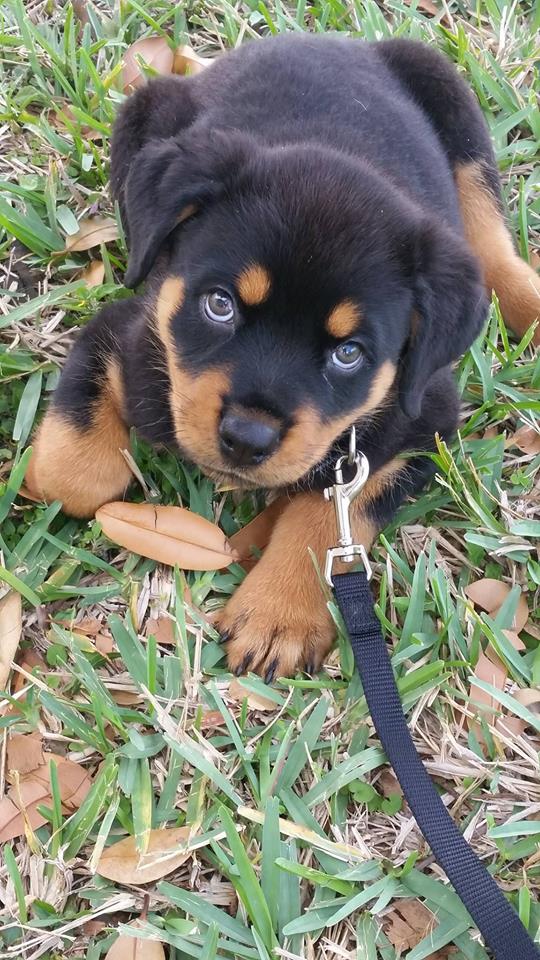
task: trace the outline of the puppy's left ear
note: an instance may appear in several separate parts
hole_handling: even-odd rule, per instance
[[[412,264],[415,311],[408,343],[400,364],[399,391],[400,405],[408,417],[415,418],[420,415],[423,397],[430,378],[436,371],[458,359],[480,333],[488,311],[489,304],[478,263],[462,239],[446,227],[431,226],[421,228],[413,247]]]
[[[130,255],[124,282],[127,287],[134,288],[147,276],[164,241],[178,224],[220,197],[238,174],[249,151],[250,139],[237,131],[210,130],[194,126],[177,137],[151,141],[142,148],[130,170],[125,189],[126,223]]]

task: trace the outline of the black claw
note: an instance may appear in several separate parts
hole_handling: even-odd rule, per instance
[[[305,671],[309,676],[313,676],[316,672],[316,667],[315,662],[313,659],[309,659],[306,665],[306,671]]]
[[[275,676],[278,664],[277,658],[274,658],[269,665],[264,676],[264,682],[269,685],[273,680]]]
[[[244,658],[242,662],[242,673],[245,673],[252,662],[254,658],[254,652],[250,651]]]
[[[219,633],[219,637],[218,642],[224,644],[228,642],[231,636],[231,631],[230,629],[226,629],[220,632]]]

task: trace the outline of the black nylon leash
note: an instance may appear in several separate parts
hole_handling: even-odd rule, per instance
[[[402,707],[382,629],[376,615],[367,573],[363,571],[331,576],[331,560],[329,582],[333,582],[336,599],[348,631],[355,659],[372,719],[386,754],[395,772],[410,808],[437,861],[444,871],[476,924],[496,960],[540,960],[540,951],[531,938],[514,910],[463,836],[446,809],[415,748]]]

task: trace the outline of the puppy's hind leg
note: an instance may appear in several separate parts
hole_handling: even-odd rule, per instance
[[[125,313],[132,309],[134,301],[130,300],[104,308],[89,324],[72,350],[49,408],[33,439],[33,451],[26,478],[30,491],[46,501],[61,500],[66,513],[80,517],[90,517],[99,506],[122,495],[132,476],[121,451],[129,446],[129,430],[124,418],[124,385],[122,371],[122,344],[129,321]]]
[[[516,251],[497,198],[486,183],[481,163],[470,162],[459,165],[455,172],[465,233],[469,244],[481,262],[487,288],[496,292],[504,319],[510,328],[521,338],[535,320],[540,319],[540,278],[528,263],[521,258]],[[540,324],[536,329],[533,341],[536,345],[540,345]]]
[[[506,323],[520,338],[540,315],[540,279],[535,272],[517,253],[504,217],[499,176],[489,130],[476,98],[455,68],[444,56],[421,43],[403,39],[394,39],[376,44],[379,53],[410,95],[428,116],[445,150],[454,174],[466,239],[480,262],[488,291],[495,290]],[[536,330],[534,342],[540,345],[540,325]]]

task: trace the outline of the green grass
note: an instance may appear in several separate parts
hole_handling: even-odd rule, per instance
[[[45,660],[17,713],[0,716],[1,736],[40,730],[46,747],[82,763],[95,784],[77,812],[63,815],[55,777],[46,823],[27,839],[15,839],[0,855],[0,956],[103,957],[121,927],[147,910],[139,935],[162,940],[171,959],[311,957],[394,960],[399,954],[385,934],[389,915],[401,897],[418,898],[436,915],[435,931],[406,955],[420,960],[453,943],[455,960],[481,960],[488,956],[472,935],[464,907],[442,879],[394,789],[385,787],[385,766],[343,637],[318,678],[281,682],[270,692],[254,677],[245,685],[274,699],[278,712],[263,714],[228,699],[229,674],[216,635],[200,615],[221,605],[240,580],[241,570],[188,575],[193,607],[184,604],[184,576],[112,547],[95,523],[81,523],[19,497],[32,430],[53,388],[77,327],[83,326],[102,302],[129,295],[121,285],[126,251],[121,238],[91,251],[105,266],[104,284],[88,289],[81,280],[89,253],[58,254],[88,211],[114,217],[107,186],[109,128],[121,100],[119,70],[125,48],[141,36],[163,34],[173,46],[188,41],[204,56],[269,33],[291,30],[340,31],[371,39],[401,34],[433,42],[459,66],[478,96],[493,132],[511,223],[522,256],[533,259],[539,224],[537,73],[539,8],[528,2],[450,0],[445,18],[426,16],[422,4],[363,0],[192,2],[176,6],[165,0],[107,0],[71,5],[5,0],[0,13],[0,283],[0,594],[11,587],[24,597],[23,650],[38,649]],[[438,478],[422,496],[405,506],[374,548],[378,609],[387,631],[403,702],[423,757],[471,840],[534,933],[539,929],[538,716],[515,700],[516,690],[540,685],[539,455],[525,455],[506,441],[517,427],[540,420],[540,362],[528,345],[510,343],[495,303],[486,332],[461,362],[458,373],[465,404],[460,438],[437,452]],[[258,512],[261,500],[216,494],[210,483],[166,453],[158,455],[136,440],[133,452],[151,499],[184,505],[220,522],[228,535]],[[131,833],[143,850],[151,827],[192,826],[191,858],[162,881],[141,889],[101,878],[93,872],[102,847]],[[501,702],[530,723],[523,738],[499,737],[484,722],[485,747],[464,724],[475,663],[486,646],[498,652],[512,681]],[[519,596],[514,590],[496,619],[473,612],[462,591],[482,575],[508,580],[525,590],[530,613],[523,654],[517,654],[502,631],[510,625]],[[70,626],[81,616],[97,618],[112,635],[115,653],[108,661]],[[175,624],[175,647],[159,645],[144,635],[147,618],[168,610]],[[122,706],[115,699],[118,689],[140,695]]]

